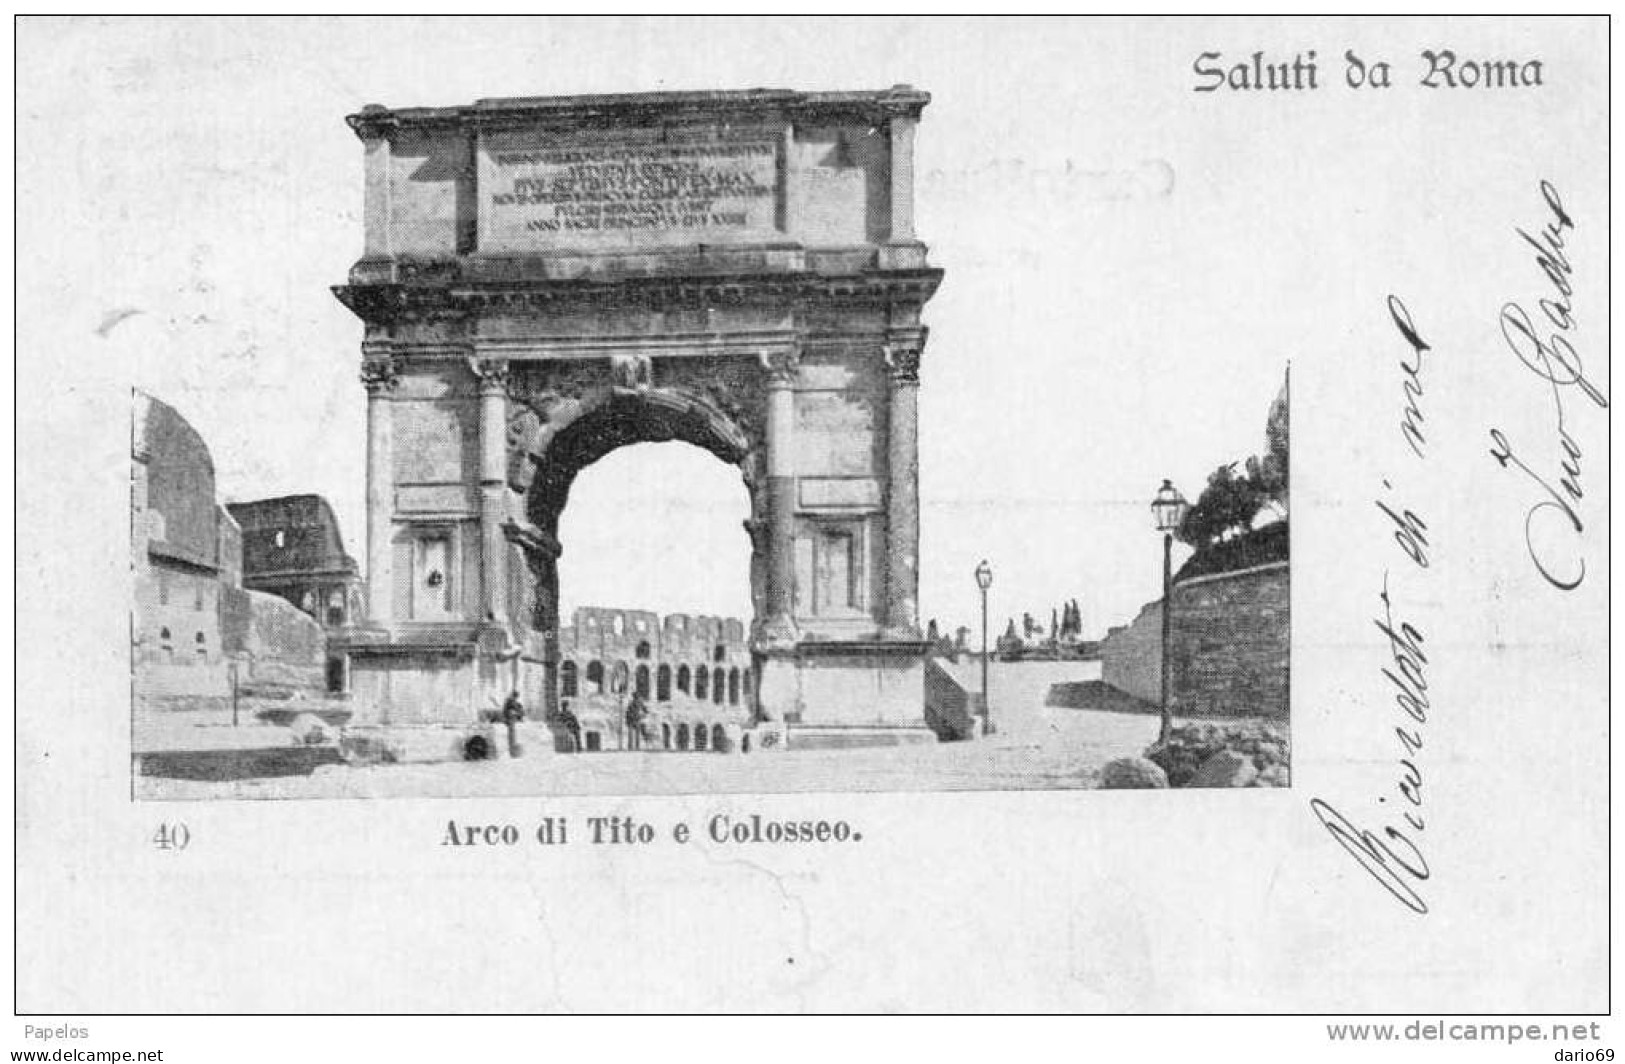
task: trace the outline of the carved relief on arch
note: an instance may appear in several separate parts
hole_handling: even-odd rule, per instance
[[[507,474],[509,486],[520,493],[528,491],[535,474],[535,467],[560,425],[574,419],[574,411],[585,397],[608,384],[607,366],[603,363],[570,361],[554,362],[510,362],[507,377]]]
[[[649,441],[684,438],[738,465],[754,500],[765,469],[765,390],[758,365],[746,359],[670,359],[654,362],[645,356],[638,357],[512,364],[508,385],[507,449],[509,486],[522,493],[529,491],[554,439],[570,425],[632,392],[655,413],[662,410],[674,415],[672,422],[650,433]],[[670,427],[683,417],[698,417],[704,425],[699,439]]]
[[[536,410],[524,403],[510,399],[507,406],[506,447],[506,464],[507,482],[510,488],[521,493],[528,491],[535,472],[532,456],[538,452],[538,438],[544,422]]]
[[[743,436],[746,453],[752,461],[740,463],[749,476],[749,466],[765,454],[765,443],[767,390],[763,369],[756,359],[744,357],[722,359],[673,359],[660,364],[657,373],[660,386],[687,396],[714,411],[714,415],[729,424]]]
[[[653,386],[652,359],[646,354],[611,355],[611,375],[617,387],[639,390],[647,390]]]

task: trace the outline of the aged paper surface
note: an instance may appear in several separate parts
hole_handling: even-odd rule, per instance
[[[281,1012],[920,1011],[1596,1013],[1608,1010],[1608,28],[1604,20],[309,20],[25,19],[19,26],[17,1011],[30,1014]]]

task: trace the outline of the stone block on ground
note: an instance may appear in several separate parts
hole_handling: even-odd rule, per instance
[[[1258,770],[1249,757],[1241,752],[1225,749],[1212,754],[1200,767],[1187,786],[1194,788],[1229,788],[1249,786],[1258,775]]]
[[[1283,764],[1272,764],[1261,771],[1253,782],[1254,787],[1290,787],[1289,769]]]
[[[1261,772],[1274,765],[1285,767],[1290,765],[1290,741],[1286,729],[1280,725],[1260,723],[1217,723],[1202,721],[1180,725],[1172,730],[1167,741],[1154,744],[1146,752],[1145,756],[1163,768],[1172,787],[1192,786],[1200,768],[1219,751],[1228,750],[1241,755],[1251,762],[1255,770]]]
[[[288,728],[296,745],[317,745],[327,742],[336,737],[337,731],[315,713],[298,713],[290,722]]]
[[[1102,786],[1107,789],[1166,789],[1168,785],[1167,775],[1159,765],[1145,758],[1125,757],[1108,762],[1102,770]]]
[[[546,756],[556,752],[556,739],[552,728],[540,721],[526,720],[516,723],[514,738],[518,746],[518,753],[509,755],[526,758]],[[501,737],[505,743],[507,739],[506,726],[499,729]]]
[[[359,764],[426,763],[466,760],[466,742],[478,733],[478,729],[470,727],[409,727],[368,726],[347,728],[341,733],[340,748],[345,761]]]

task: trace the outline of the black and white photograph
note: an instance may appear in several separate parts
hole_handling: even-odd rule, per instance
[[[1050,787],[1286,786],[1289,780],[1288,415],[1284,355],[1275,381],[1238,357],[1255,402],[1226,410],[1216,430],[1257,453],[1224,455],[1194,503],[1144,463],[1138,500],[1126,475],[1068,485],[1059,501],[1084,539],[1104,524],[1121,550],[1079,559],[1074,536],[1051,537],[1035,514],[1032,543],[992,533],[979,559],[954,477],[921,482],[922,436],[934,468],[963,417],[939,403],[940,429],[921,425],[932,299],[944,279],[915,226],[916,147],[930,95],[905,84],[878,92],[727,91],[513,99],[394,111],[372,105],[346,117],[365,159],[364,253],[332,295],[359,320],[358,375],[245,444],[276,449],[300,419],[308,434],[350,426],[332,446],[365,439],[364,484],[294,452],[278,458],[305,479],[265,484],[220,468],[204,434],[157,392],[138,391],[132,438],[134,768],[138,797],[346,796]],[[1068,449],[1120,432],[1178,467],[1209,459],[1146,445],[1178,422],[1173,404],[1096,419]],[[951,373],[968,384],[995,372],[971,358],[977,344],[947,341]],[[940,543],[923,597],[961,611],[921,622],[922,554]],[[1018,435],[988,457],[999,465],[1021,461]],[[360,518],[341,522],[331,499],[363,502]],[[345,549],[344,526],[357,530],[364,566]],[[1010,607],[990,640],[989,602]],[[265,355],[246,361],[279,388]],[[1087,408],[1082,390],[1052,412]]]
[[[554,1013],[1041,1013],[1325,1015],[1549,1015],[1542,1053],[1597,1050],[1609,1005],[1608,18],[604,16],[21,16],[16,22],[17,430],[16,1011],[19,1016]],[[1311,1058],[1354,1032],[1298,1031]],[[271,1042],[233,1046],[234,1060],[285,1059]],[[1444,1055],[1476,1050],[1477,1031],[1437,1036]]]

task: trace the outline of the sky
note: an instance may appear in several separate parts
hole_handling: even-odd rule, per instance
[[[1160,590],[1161,550],[1148,503],[1165,476],[1194,500],[1211,469],[1262,450],[1265,418],[1289,364],[1333,358],[1351,299],[1371,300],[1355,259],[1441,204],[1395,180],[1361,191],[1388,164],[1402,168],[1422,133],[1417,122],[1349,123],[1350,91],[1239,103],[1192,92],[1191,59],[1205,48],[1249,49],[1260,40],[1286,55],[1327,43],[1370,49],[1357,22],[1283,33],[1267,20],[1208,27],[1184,21],[608,19],[594,20],[32,20],[19,62],[19,182],[40,195],[19,217],[19,240],[32,250],[22,304],[49,316],[64,357],[39,371],[66,391],[142,388],[174,404],[208,440],[226,499],[316,491],[333,502],[352,555],[364,557],[364,393],[357,380],[361,325],[331,294],[361,250],[362,148],[342,120],[365,105],[453,105],[484,97],[713,88],[878,89],[904,82],[933,93],[917,141],[916,227],[946,279],[927,308],[920,419],[921,619],[975,625],[977,562],[993,566],[993,624],[1076,597],[1088,635],[1127,621]],[[732,471],[677,448],[638,448],[585,473],[565,522],[593,513],[622,539],[656,522],[696,548],[682,557],[643,546],[610,565],[566,548],[566,606],[572,580],[604,604],[740,614],[744,601],[743,493]],[[1497,131],[1464,112],[1462,137],[1492,138]],[[1310,386],[1312,396],[1338,401],[1336,374]],[[726,576],[700,564],[733,553]],[[1352,192],[1336,199],[1309,193],[1332,185]]]

